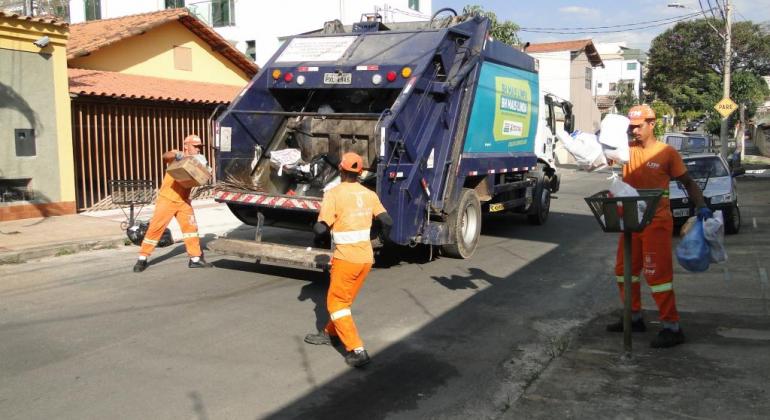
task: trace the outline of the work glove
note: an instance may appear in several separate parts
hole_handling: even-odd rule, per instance
[[[701,207],[696,210],[696,213],[699,220],[705,220],[713,217],[712,211],[707,207]]]

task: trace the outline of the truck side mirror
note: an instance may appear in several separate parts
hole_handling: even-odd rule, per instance
[[[567,114],[569,115],[565,115],[564,124],[564,130],[568,133],[572,133],[574,129],[574,116],[571,114]]]

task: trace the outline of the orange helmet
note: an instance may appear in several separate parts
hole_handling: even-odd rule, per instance
[[[339,166],[341,170],[352,172],[360,174],[363,170],[363,162],[361,157],[357,154],[352,152],[348,152],[343,155]]]
[[[202,141],[199,136],[195,135],[196,134],[193,134],[189,135],[184,139],[183,144],[188,145],[186,144],[198,145],[202,145]]]
[[[649,106],[645,104],[633,106],[628,113],[628,117],[630,120],[630,125],[638,125],[645,121],[645,120],[656,119],[656,115],[653,109]]]

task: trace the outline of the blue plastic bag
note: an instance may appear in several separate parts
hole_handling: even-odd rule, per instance
[[[676,254],[678,261],[682,267],[691,272],[701,272],[705,271],[709,268],[710,260],[710,249],[704,235],[703,221],[698,219],[679,244],[676,249]]]

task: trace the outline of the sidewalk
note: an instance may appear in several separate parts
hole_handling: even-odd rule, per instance
[[[121,223],[127,220],[128,210],[116,209],[63,216],[0,222],[0,264],[19,263],[33,259],[70,254],[82,251],[124,246],[127,242],[126,234],[121,228]],[[235,230],[254,229],[244,225],[234,217],[225,204],[217,203],[212,199],[193,201],[200,237],[213,237],[227,234]],[[143,208],[137,219],[150,220],[155,207],[151,205]],[[169,226],[175,241],[181,241],[181,230],[174,219]]]
[[[713,265],[704,273],[687,273],[675,262],[674,286],[686,343],[670,349],[651,349],[648,344],[661,328],[648,286],[641,286],[647,332],[633,334],[633,360],[622,361],[623,334],[605,332],[605,325],[620,319],[621,311],[600,315],[563,338],[567,343],[525,391],[502,418],[582,418],[641,419],[675,418],[690,419],[750,419],[767,418],[770,408],[770,293],[767,252],[770,247],[770,218],[765,206],[770,192],[770,184],[749,195],[743,192],[744,224],[739,234],[725,237],[729,260],[726,264]],[[597,280],[597,288],[613,288],[612,279]],[[747,182],[764,182],[755,179]]]

